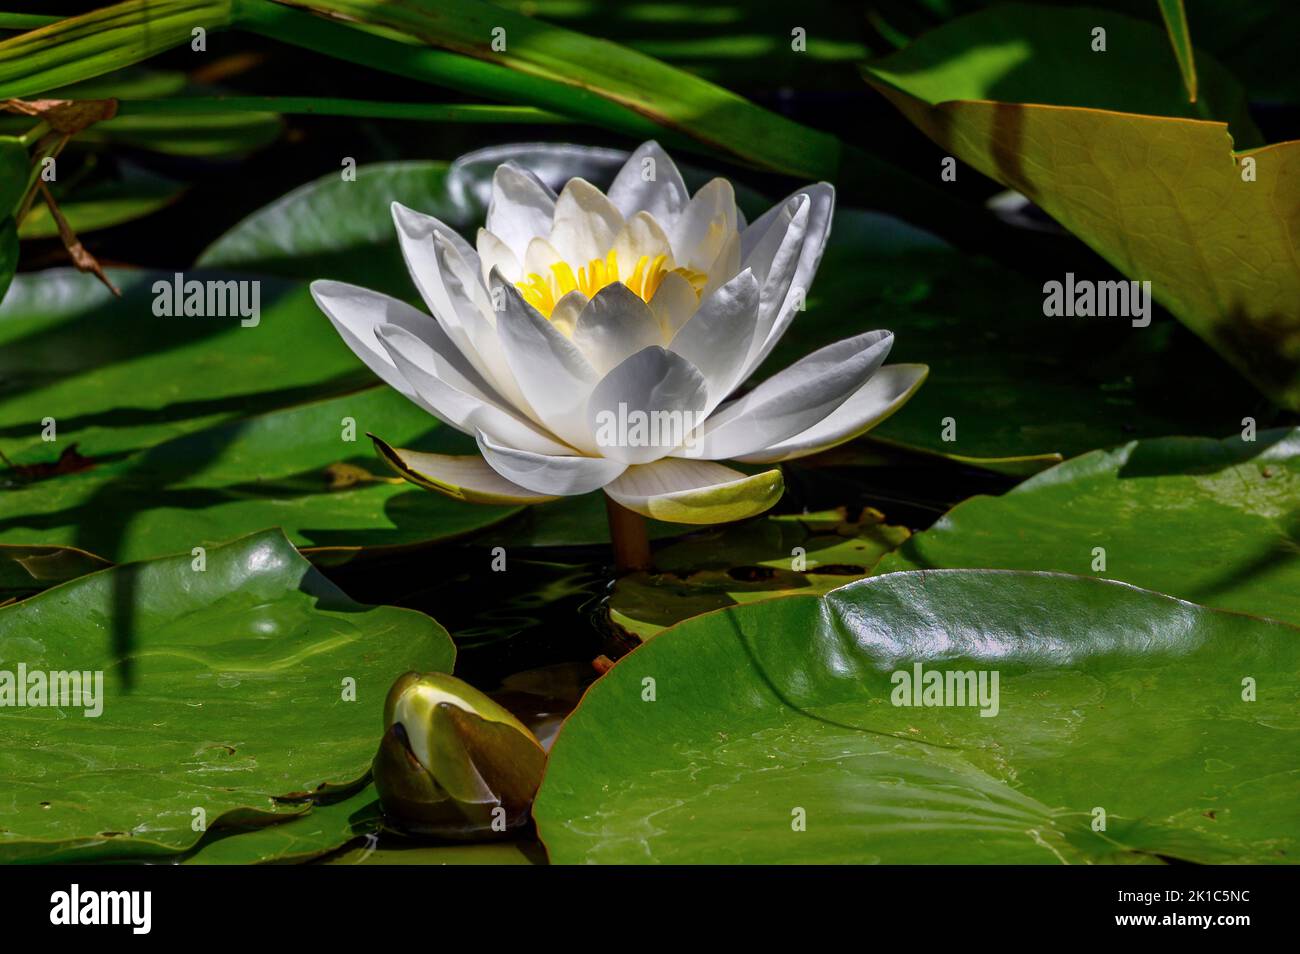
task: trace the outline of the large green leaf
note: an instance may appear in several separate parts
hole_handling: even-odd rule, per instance
[[[250,215],[212,243],[197,259],[200,267],[243,269],[255,268],[259,273],[312,280],[322,278],[359,284],[410,299],[416,293],[399,250],[390,206],[395,200],[460,228],[470,225],[470,211],[448,193],[446,162],[406,161],[358,166],[355,181],[345,181],[340,173],[331,173],[290,192]]]
[[[1150,281],[1151,295],[1281,405],[1300,409],[1300,271],[1294,245],[1300,222],[1300,142],[1286,142],[1235,154],[1231,148],[1260,141],[1244,112],[1241,94],[1209,57],[1198,57],[1198,100],[1189,105],[1167,40],[1156,26],[1103,11],[1048,9],[1009,4],[956,20],[925,35],[902,52],[866,66],[869,81],[940,146],[979,171],[1026,195],[1133,281]],[[1088,40],[1093,26],[1108,27],[1108,51],[1093,53]]]
[[[184,859],[184,863],[205,865],[304,862],[323,856],[359,841],[372,850],[383,820],[377,794],[372,784],[367,784],[356,793],[313,803],[310,811],[260,824],[230,824],[215,826]]]
[[[102,671],[101,714],[74,706],[13,708],[6,715],[6,732],[0,742],[0,771],[7,780],[0,834],[0,860],[52,860],[101,856],[150,856],[182,851],[199,841],[193,809],[203,809],[208,824],[302,812],[312,791],[357,785],[365,777],[381,727],[384,697],[393,680],[407,669],[450,669],[455,655],[451,639],[435,621],[415,611],[358,605],[318,574],[279,532],[267,531],[209,549],[201,571],[189,554],[117,567],[72,581],[0,611],[0,668],[6,671]],[[355,702],[345,699],[348,679],[355,680]]]
[[[187,864],[233,864],[313,862],[341,865],[456,865],[545,864],[545,853],[535,841],[496,841],[484,843],[434,843],[400,837],[384,828],[382,810],[373,784],[369,784],[354,794],[314,805],[310,812],[261,826],[244,827],[224,826],[214,830],[183,860]]]
[[[161,444],[149,450],[84,471],[18,485],[0,495],[0,543],[58,543],[78,546],[116,561],[145,558],[211,544],[232,535],[277,526],[317,561],[337,562],[357,553],[443,540],[483,529],[518,512],[518,508],[468,505],[419,490],[392,475],[374,455],[366,432],[379,429],[437,452],[472,453],[474,442],[437,421],[391,388],[382,386],[327,400],[301,405],[214,426]]]
[[[375,379],[330,328],[305,287],[284,281],[212,272],[185,272],[184,280],[260,280],[260,321],[245,328],[238,317],[159,317],[154,315],[153,283],[174,281],[171,273],[113,271],[111,276],[124,293],[118,300],[92,276],[65,269],[19,275],[0,309],[0,447],[14,462],[50,462],[75,441],[82,455],[95,458],[137,449],[211,424],[366,385]],[[55,443],[42,439],[47,417],[55,419]]]
[[[107,567],[108,562],[93,554],[71,547],[44,545],[27,546],[0,544],[0,604],[14,597],[20,597]]]
[[[183,193],[185,186],[162,177],[133,170],[122,178],[97,182],[85,188],[74,188],[68,196],[56,195],[60,211],[73,231],[79,235],[143,218],[168,206]],[[56,238],[60,235],[58,225],[46,204],[37,202],[25,217],[20,228],[20,237],[24,239]]]
[[[794,597],[721,610],[668,630],[626,657],[589,690],[556,742],[533,816],[554,862],[891,863],[1294,862],[1300,841],[1294,794],[1300,775],[1294,755],[1300,730],[1300,630],[1285,624],[1204,608],[1123,584],[1062,575],[963,570],[888,574],[849,585],[824,598]],[[997,715],[982,717],[992,706],[896,707],[894,672],[912,675],[916,663],[931,672],[981,671],[998,674]],[[1256,681],[1256,702],[1243,699],[1247,678]]]
[[[1130,442],[1116,449],[1085,454],[1030,479],[1000,498],[977,497],[958,505],[930,530],[915,536],[879,564],[878,572],[926,568],[996,568],[1091,573],[1098,557],[1093,548],[1104,548],[1105,568],[1094,573],[1212,606],[1273,617],[1300,625],[1300,430],[1259,433],[1256,441],[1173,438]]]

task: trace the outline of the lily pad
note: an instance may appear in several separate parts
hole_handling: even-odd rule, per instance
[[[130,175],[119,180],[98,182],[84,189],[73,189],[69,197],[57,196],[60,211],[73,231],[78,235],[118,225],[148,216],[168,206],[183,193],[185,186],[162,177],[133,171]],[[59,234],[59,227],[46,204],[37,202],[23,220],[19,232],[22,239],[56,238]]]
[[[1252,443],[1240,439],[1171,438],[1130,442],[1116,449],[1095,451],[1052,468],[998,498],[976,497],[957,505],[931,529],[914,536],[880,563],[877,572],[937,568],[987,568],[1049,570],[1113,578],[1218,608],[1268,616],[1300,625],[1300,429],[1260,432]],[[1096,548],[1104,550],[1104,569],[1093,569],[1099,558]]]
[[[936,143],[966,164],[1025,195],[1133,281],[1149,281],[1152,296],[1279,404],[1300,410],[1300,272],[1294,250],[1295,212],[1300,204],[1300,142],[1286,142],[1234,153],[1232,149],[1261,142],[1244,111],[1242,94],[1209,57],[1197,57],[1198,96],[1189,104],[1169,42],[1156,26],[1103,11],[1006,5],[955,20],[925,35],[899,53],[866,65],[867,79]],[[1094,52],[1089,42],[1093,27],[1107,28],[1107,52]]]
[[[426,840],[406,839],[384,829],[380,804],[373,784],[369,784],[353,795],[315,806],[308,813],[259,827],[213,831],[183,862],[189,864],[301,863],[311,861],[335,865],[461,865],[546,864],[545,852],[536,841],[521,840],[480,843],[431,843]]]
[[[374,753],[386,691],[409,668],[450,670],[455,646],[438,623],[416,611],[356,604],[313,569],[278,531],[266,531],[208,550],[201,571],[189,554],[113,568],[75,580],[0,611],[0,671],[32,673],[64,670],[102,674],[102,689],[86,705],[12,707],[0,745],[0,771],[8,781],[0,806],[0,861],[163,856],[190,848],[200,839],[199,810],[206,825],[303,812],[310,793],[359,785]]]
[[[93,554],[70,547],[40,545],[26,546],[0,545],[0,602],[16,596],[23,596],[107,567],[109,562]]]
[[[482,530],[518,513],[518,507],[473,506],[419,490],[392,475],[371,450],[366,429],[383,427],[386,432],[429,449],[463,453],[473,448],[472,440],[448,428],[390,388],[383,386],[218,425],[163,443],[150,450],[77,473],[11,486],[0,498],[0,543],[51,543],[79,546],[118,562],[208,546],[229,536],[277,526],[315,561],[335,563],[366,553],[445,540]]]
[[[822,594],[868,574],[878,561],[910,536],[907,528],[888,525],[879,511],[866,510],[855,520],[848,520],[843,512],[774,516],[723,527],[667,546],[653,555],[657,573],[632,573],[618,579],[608,602],[613,624],[644,640],[683,620],[724,607],[796,594]]]
[[[360,840],[367,846],[375,844],[382,826],[382,813],[374,787],[368,783],[357,792],[322,803],[314,800],[309,810],[297,815],[257,825],[228,824],[214,827],[193,850],[184,857],[183,863],[196,865],[283,863],[306,862],[334,852]]]
[[[1295,862],[1300,846],[1295,749],[1300,726],[1300,630],[1286,624],[1204,608],[1120,583],[1055,574],[980,570],[892,573],[851,584],[823,597],[795,597],[730,608],[685,622],[633,651],[592,687],[557,738],[533,817],[555,863],[972,863]],[[988,705],[948,695],[949,706],[894,705],[919,664],[925,672],[970,672]]]
[[[172,273],[111,271],[109,276],[122,288],[123,298],[117,299],[92,276],[67,268],[18,276],[0,308],[0,448],[17,464],[50,460],[74,442],[83,456],[97,458],[138,449],[209,425],[370,384],[374,378],[329,328],[305,287],[281,280],[219,272],[185,272],[184,281],[259,281],[260,315],[255,325],[244,326],[238,317],[157,317],[154,312],[154,283],[175,281]],[[44,440],[48,418],[54,420],[56,441]]]

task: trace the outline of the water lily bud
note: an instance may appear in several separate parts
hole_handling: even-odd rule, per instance
[[[373,764],[374,782],[388,819],[411,832],[457,838],[492,836],[525,824],[545,766],[545,754],[532,733],[509,712],[473,687],[448,674],[407,672],[393,684],[385,704],[385,732]]]

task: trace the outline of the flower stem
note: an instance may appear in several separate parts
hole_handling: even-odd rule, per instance
[[[607,515],[617,571],[623,573],[648,569],[651,564],[651,555],[645,520],[642,516],[620,505],[611,498],[606,496]]]

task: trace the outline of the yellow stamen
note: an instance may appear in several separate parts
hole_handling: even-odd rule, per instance
[[[575,273],[570,265],[562,261],[549,266],[550,276],[532,272],[516,284],[525,300],[544,316],[550,318],[559,300],[576,289],[589,299],[604,288],[621,280],[616,253],[612,248],[605,257],[593,259]],[[649,303],[668,274],[677,274],[687,281],[698,297],[707,283],[709,276],[698,271],[683,267],[671,267],[668,255],[661,254],[652,258],[645,255],[640,256],[630,274],[623,280],[627,287],[645,302]]]

